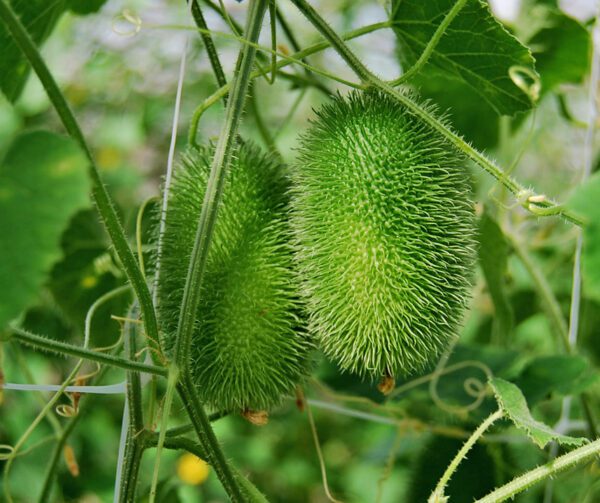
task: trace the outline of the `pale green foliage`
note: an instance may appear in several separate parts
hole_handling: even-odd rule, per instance
[[[36,131],[18,135],[0,164],[0,267],[0,329],[16,318],[35,301],[41,287],[48,278],[52,265],[61,258],[60,237],[76,211],[89,205],[89,182],[86,174],[87,160],[77,144],[69,138],[45,131]]]
[[[492,378],[489,383],[494,393],[500,407],[517,428],[524,430],[532,441],[542,449],[551,441],[555,441],[563,445],[581,445],[587,440],[584,438],[579,438],[563,435],[555,431],[550,427],[543,423],[534,419],[532,416],[525,398],[522,392],[515,384],[500,378]]]
[[[303,139],[294,179],[292,220],[298,247],[297,260],[310,316],[309,329],[317,338],[326,354],[339,363],[342,369],[377,378],[386,375],[408,374],[422,369],[435,358],[456,334],[468,296],[474,261],[474,216],[464,159],[446,142],[396,102],[379,94],[354,92],[347,99],[339,98],[319,110],[317,119]]]
[[[289,224],[287,220],[287,182],[280,164],[246,143],[240,143],[228,174],[210,251],[192,347],[192,369],[198,392],[202,400],[221,410],[256,410],[269,409],[290,393],[307,372],[310,345],[297,316],[299,308],[296,281],[292,268],[293,263]],[[183,157],[183,165],[176,172],[171,190],[161,264],[160,304],[159,310],[167,345],[171,344],[176,328],[187,269],[194,239],[195,225],[199,216],[214,148],[190,149]]]

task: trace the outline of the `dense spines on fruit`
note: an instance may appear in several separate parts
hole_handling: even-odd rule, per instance
[[[292,269],[293,263],[289,224],[287,220],[287,181],[279,163],[247,143],[240,143],[228,171],[208,258],[190,358],[199,396],[206,402],[221,410],[256,410],[269,409],[291,392],[306,373],[309,342],[298,321],[298,285]],[[173,343],[186,275],[214,149],[205,147],[191,150],[184,154],[182,165],[175,173],[170,194],[161,259],[161,279],[159,291],[159,311],[167,347]]]
[[[298,267],[309,314],[309,329],[325,352],[344,369],[373,378],[407,374],[420,370],[432,361],[457,333],[470,288],[474,257],[474,218],[470,186],[464,160],[448,143],[394,100],[380,94],[354,92],[347,98],[337,98],[317,112],[317,118],[303,137],[297,166],[293,173],[292,223],[295,231]]]

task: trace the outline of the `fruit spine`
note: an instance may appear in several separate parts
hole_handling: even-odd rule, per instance
[[[297,285],[292,268],[293,263],[289,224],[286,218],[288,182],[279,163],[248,143],[240,142],[229,169],[207,262],[201,302],[198,312],[191,354],[193,373],[200,399],[220,410],[241,411],[269,409],[280,401],[285,394],[292,393],[297,383],[306,373],[310,344],[299,323]],[[165,336],[165,346],[172,345],[197,223],[209,174],[214,148],[203,147],[188,150],[179,169],[175,173],[170,193],[161,260],[161,280],[159,290],[159,312]]]
[[[317,112],[317,118],[302,138],[298,162],[293,174],[292,222],[296,238],[298,267],[309,314],[309,329],[325,352],[345,370],[376,378],[408,374],[422,369],[434,359],[456,334],[468,299],[474,262],[474,213],[464,158],[443,139],[391,98],[375,92],[353,92],[346,98],[338,97]]]

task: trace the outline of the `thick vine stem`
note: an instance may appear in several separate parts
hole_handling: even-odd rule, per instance
[[[132,437],[128,437],[125,453],[125,458],[124,462],[122,479],[125,483],[121,484],[119,495],[119,502],[136,502],[137,478],[140,469],[142,456],[145,448],[140,438]]]
[[[189,366],[189,353],[206,261],[227,171],[231,158],[238,127],[243,110],[256,51],[255,45],[244,44],[240,51],[226,110],[225,121],[217,144],[200,216],[197,226],[196,235],[184,290],[174,349],[174,365],[181,371],[181,379],[177,386],[177,390],[181,397],[201,444],[206,450],[211,464],[232,501],[241,502],[247,500],[240,488],[213,432],[204,408],[196,396]],[[269,0],[251,0],[249,7],[245,33],[249,42],[256,43],[258,39]]]
[[[203,450],[206,455],[206,459],[213,468],[230,498],[234,502],[244,502],[248,501],[239,486],[238,481],[234,474],[233,470],[226,459],[211,426],[207,415],[195,392],[194,385],[188,373],[181,374],[181,379],[177,386],[177,391],[185,408]]]
[[[185,372],[189,364],[189,349],[197,311],[205,265],[224,184],[226,174],[230,161],[238,127],[243,110],[256,48],[250,45],[242,45],[233,81],[224,124],[217,144],[200,216],[197,226],[195,242],[193,248],[185,286],[176,335],[174,354],[175,363]],[[253,0],[250,4],[246,31],[249,42],[257,43],[264,15],[268,4],[268,0]]]
[[[14,13],[6,0],[0,0],[0,18],[12,36],[14,41],[28,60],[43,86],[50,100],[68,133],[80,146],[90,162],[89,173],[93,183],[92,195],[104,225],[125,272],[138,298],[146,331],[150,345],[155,350],[150,352],[155,359],[159,353],[159,334],[157,321],[149,289],[133,253],[129,245],[113,204],[99,173],[93,157],[77,121],[66,100],[34,43],[19,19]],[[157,358],[154,362],[159,363]]]
[[[69,355],[104,364],[110,365],[128,370],[132,370],[160,376],[167,377],[168,372],[166,368],[144,363],[130,361],[113,355],[87,349],[47,338],[42,336],[36,335],[17,327],[12,327],[10,337],[11,338],[34,348],[44,350],[63,355]]]
[[[498,503],[513,498],[519,493],[527,489],[536,483],[553,476],[561,471],[566,469],[576,464],[580,463],[600,454],[600,438],[594,441],[567,453],[544,465],[538,467],[514,479],[508,483],[495,490],[486,496],[476,501],[476,503]]]
[[[142,389],[139,371],[128,370],[126,379],[127,385],[126,390],[127,402],[129,409],[129,426],[127,431],[125,457],[120,488],[120,501],[135,501],[141,460],[145,447],[141,435],[144,430],[144,423],[142,405]],[[136,341],[137,331],[135,322],[127,321],[123,327],[126,356],[130,361],[134,362],[136,358]],[[137,309],[134,307],[129,310],[127,318],[132,320],[137,314]]]
[[[530,194],[520,203],[525,209],[539,216],[558,215],[578,226],[582,226],[584,222],[576,215],[569,210],[551,201],[544,196],[532,195],[531,191],[527,189],[505,173],[497,165],[475,149],[462,138],[433,116],[410,98],[395,89],[372,73],[354,54],[344,42],[312,6],[305,0],[290,0],[309,21],[326,39],[356,74],[365,84],[390,96],[405,106],[407,110],[445,138],[468,158],[474,162],[494,177],[520,200],[523,194]]]

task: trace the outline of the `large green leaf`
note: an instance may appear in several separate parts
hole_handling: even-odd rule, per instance
[[[532,416],[524,396],[520,389],[514,384],[499,378],[491,378],[490,383],[500,407],[517,428],[524,430],[530,439],[542,449],[551,441],[556,441],[561,444],[568,445],[581,445],[587,440],[584,438],[576,438],[560,434],[545,424],[534,419]]]
[[[536,62],[536,67],[541,77],[542,93],[548,92],[561,83],[579,83],[584,80],[589,70],[591,54],[591,36],[587,29],[576,20],[564,14],[558,8],[542,8],[544,19],[543,27],[527,42],[533,52]],[[540,6],[535,11],[540,12]]]
[[[508,251],[508,245],[500,228],[486,210],[480,220],[479,227],[479,238],[480,242],[479,255],[479,261],[495,308],[494,327],[494,339],[502,341],[507,341],[514,327],[514,314],[505,290],[505,279],[507,267]]]
[[[10,0],[9,3],[37,45],[41,45],[50,34],[59,18],[65,10],[65,0]],[[30,66],[20,50],[13,41],[11,36],[4,24],[0,21],[0,88],[10,102],[14,102],[19,96],[26,82],[30,70]]]
[[[67,5],[70,10],[77,14],[83,15],[97,12],[106,2],[108,0],[67,0]]]
[[[532,96],[536,93],[528,93],[528,86],[536,81],[533,58],[528,48],[524,46],[499,23],[491,13],[487,4],[479,0],[468,0],[466,5],[450,24],[434,50],[427,65],[420,72],[426,79],[434,66],[451,76],[460,79],[472,92],[481,95],[498,114],[510,115],[533,108]],[[455,0],[394,0],[392,17],[395,32],[399,40],[401,63],[406,70],[414,64],[421,54],[446,15],[455,4]],[[524,83],[519,87],[515,81]]]
[[[584,241],[582,265],[582,271],[584,280],[583,285],[585,295],[595,300],[600,301],[600,203],[600,173],[595,173],[588,181],[577,190],[568,203],[569,207],[582,215],[586,220],[586,224],[584,230]]]
[[[411,84],[417,91],[420,97],[431,101],[436,104],[441,113],[448,116],[455,130],[478,149],[492,148],[497,144],[499,137],[499,117],[495,110],[479,95],[474,93],[463,81],[431,66],[427,72],[419,74],[411,79]]]
[[[0,329],[16,317],[35,299],[53,264],[61,257],[60,238],[70,219],[78,209],[89,205],[88,193],[90,186],[86,172],[87,160],[77,145],[71,139],[51,133],[39,131],[23,134],[14,141],[0,167],[0,235],[2,239],[0,252]]]
[[[533,404],[553,393],[564,395],[570,395],[580,393],[599,380],[598,373],[592,369],[586,359],[580,356],[572,355],[555,355],[535,358],[527,364],[515,381],[516,384],[526,397],[529,404]]]

